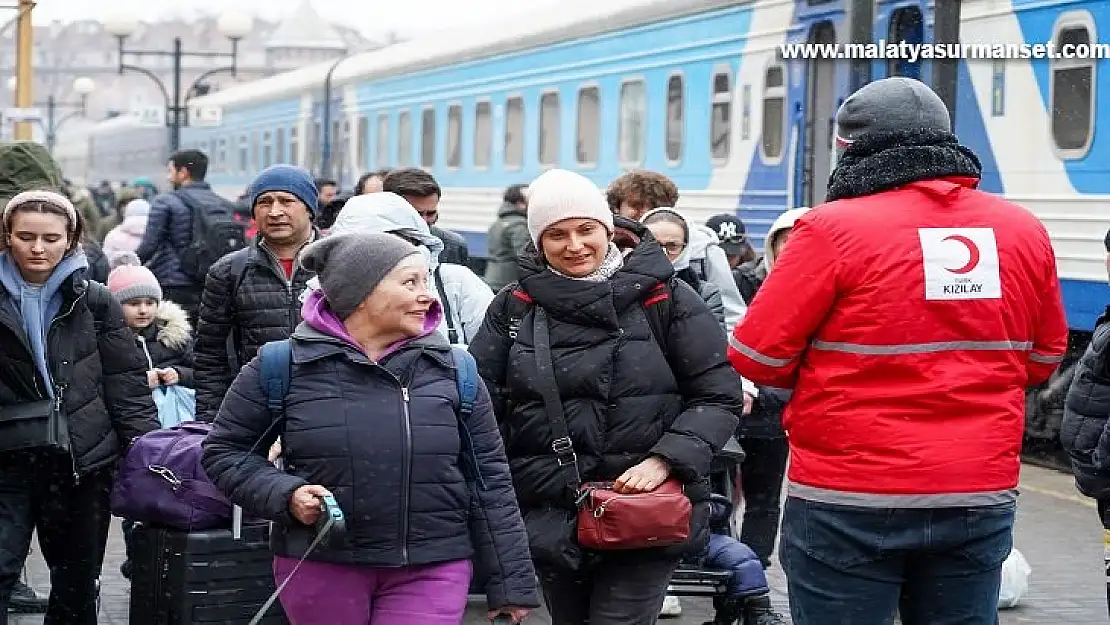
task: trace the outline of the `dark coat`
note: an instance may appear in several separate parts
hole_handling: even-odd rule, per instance
[[[75,474],[84,475],[115,463],[123,450],[133,439],[160,427],[146,376],[146,360],[136,348],[134,334],[125,324],[122,309],[101,284],[86,280],[82,270],[67,278],[61,288],[63,303],[47,334],[47,358],[55,386],[65,386],[63,401]],[[0,288],[0,355],[0,407],[36,401],[46,398],[46,382],[36,368],[16,302],[6,289]],[[99,317],[88,307],[88,296],[91,289],[101,289],[106,303]]]
[[[137,339],[152,368],[174,368],[179,374],[179,385],[194,388],[194,356],[193,351],[194,341],[186,313],[181,307],[170,301],[163,300],[159,305],[155,320],[151,325],[138,333]]]
[[[583,481],[608,481],[650,456],[659,455],[670,463],[673,475],[685,483],[692,500],[702,501],[709,495],[706,480],[711,460],[735,431],[742,408],[740,380],[726,360],[726,335],[699,295],[684,282],[672,280],[673,267],[656,242],[648,236],[625,259],[623,268],[604,283],[566,279],[544,268],[533,246],[521,262],[520,288],[549,315],[552,358],[566,417]],[[469,347],[488,386],[492,389],[517,493],[537,553],[537,541],[554,534],[566,534],[559,524],[569,524],[575,505],[551,447],[553,436],[541,399],[534,346],[533,310],[529,309],[511,338],[509,313],[512,286],[504,288],[491,303],[485,323]],[[642,303],[644,292],[665,281],[672,283],[671,321],[667,344],[668,358],[653,337]],[[565,514],[550,514],[551,507],[561,509]]]
[[[448,263],[462,265],[467,265],[469,258],[468,246],[465,239],[460,235],[454,232],[433,226],[430,227],[431,234],[440,239],[444,243],[444,248],[440,253],[438,259],[441,264]]]
[[[519,277],[519,256],[526,251],[531,241],[527,225],[526,211],[514,204],[506,203],[500,207],[497,218],[488,231],[487,244],[487,255],[488,259],[484,279],[495,292],[507,285],[517,281]]]
[[[1060,436],[1062,445],[1069,455],[1078,490],[1085,495],[1103,501],[1110,500],[1110,435],[1106,435],[1110,418],[1110,322],[1110,306],[1098,321],[1091,341],[1076,367],[1071,385],[1066,396]]]
[[[462,471],[457,386],[450,346],[437,334],[413,341],[374,364],[351,344],[302,324],[293,335],[293,369],[282,436],[285,473],[267,462],[266,454],[278,432],[262,437],[272,421],[259,385],[260,367],[257,357],[236,377],[204,446],[203,465],[215,484],[246,511],[276,521],[272,542],[275,554],[299,559],[314,538],[315,530],[294,520],[288,510],[291,495],[301,485],[320,484],[334,494],[347,520],[347,540],[340,546],[320,546],[310,555],[311,560],[389,567],[429,564],[469,558],[476,553],[493,575],[487,587],[491,606],[539,606],[535,576],[488,393],[481,389],[473,412],[465,426],[473,441],[473,448],[486,489],[468,481]]]
[[[260,237],[247,248],[229,254],[212,265],[207,276],[200,304],[195,349],[195,373],[197,408],[197,419],[207,421],[213,420],[226,392],[239,370],[239,365],[249,362],[265,342],[288,338],[301,320],[300,296],[314,275],[295,261],[292,281],[288,280],[274,255],[266,249]],[[236,271],[243,257],[247,258],[241,274]],[[229,336],[232,349],[229,355]]]
[[[151,271],[163,287],[199,286],[181,270],[181,256],[192,241],[193,229],[193,211],[182,198],[188,194],[191,206],[204,207],[212,204],[219,205],[226,201],[214,193],[206,182],[190,182],[180,189],[158,195],[152,200],[146,228],[142,241],[136,251],[137,256]]]

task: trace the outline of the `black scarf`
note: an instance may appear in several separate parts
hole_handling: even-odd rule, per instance
[[[980,178],[982,169],[980,161],[972,151],[959,143],[954,134],[940,130],[916,129],[918,130],[865,134],[848,147],[840,159],[830,177],[826,201],[869,195],[897,188],[916,181],[954,176]]]

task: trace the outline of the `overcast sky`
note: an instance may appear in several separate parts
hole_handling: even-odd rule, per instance
[[[327,20],[345,24],[358,29],[369,37],[391,30],[397,30],[405,34],[479,25],[525,13],[538,7],[554,4],[556,0],[312,0],[314,6]],[[47,23],[54,20],[96,19],[103,20],[120,9],[146,21],[175,17],[189,17],[198,12],[217,14],[226,7],[232,7],[272,20],[282,18],[293,10],[302,0],[39,0],[34,12],[34,22]]]

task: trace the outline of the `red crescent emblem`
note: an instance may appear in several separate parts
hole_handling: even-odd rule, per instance
[[[953,240],[962,244],[968,249],[969,255],[969,260],[964,266],[954,269],[950,268],[946,268],[947,271],[957,274],[965,274],[970,272],[976,268],[980,261],[980,252],[976,244],[967,237],[962,235],[951,235],[944,238],[943,241]]]

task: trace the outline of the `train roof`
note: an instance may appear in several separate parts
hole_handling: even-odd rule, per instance
[[[337,85],[364,79],[417,71],[449,63],[460,63],[540,47],[578,38],[602,34],[662,20],[750,2],[746,0],[565,0],[558,4],[530,14],[475,28],[451,30],[347,57],[334,69],[333,82]],[[192,100],[190,105],[196,107],[209,106],[222,107],[239,103],[300,95],[309,87],[320,85],[326,74],[337,61],[329,61],[233,87]]]

